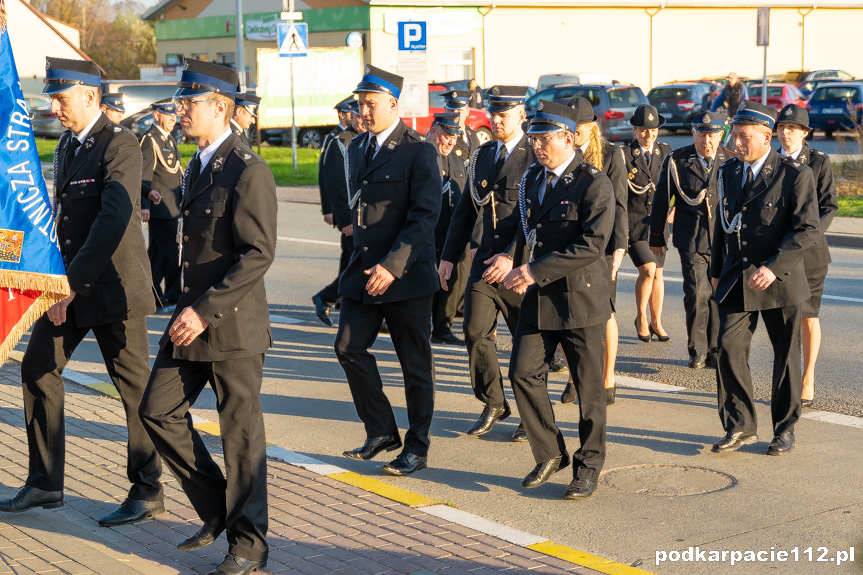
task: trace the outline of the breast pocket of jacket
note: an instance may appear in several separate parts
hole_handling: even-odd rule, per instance
[[[378,184],[397,183],[401,183],[404,176],[403,172],[404,172],[403,168],[397,167],[392,167],[388,168],[384,167],[376,170],[372,177],[373,181]]]
[[[785,197],[774,198],[766,197],[754,206],[758,211],[760,224],[766,226],[773,224],[785,204]]]
[[[574,204],[560,204],[551,208],[549,215],[549,220],[553,222],[561,222],[565,223],[572,222],[577,222],[579,219],[578,206]]]
[[[70,186],[61,196],[61,202],[65,209],[67,214],[76,214],[83,211],[88,212],[95,206],[98,206],[100,199],[100,191],[98,186],[94,183],[89,183]]]
[[[217,238],[221,222],[226,213],[226,200],[203,200],[195,202],[188,208],[192,219],[188,231],[198,234],[203,238],[208,240],[212,240]]]

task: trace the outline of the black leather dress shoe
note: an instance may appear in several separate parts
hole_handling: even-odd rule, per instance
[[[47,509],[61,507],[63,504],[63,491],[45,491],[31,486],[25,485],[13,498],[9,499],[0,500],[0,511],[5,512],[22,512],[33,508],[40,507]]]
[[[757,435],[753,433],[746,433],[742,431],[733,432],[729,431],[724,438],[719,441],[712,446],[712,452],[717,453],[736,450],[742,446],[752,444],[758,441]]]
[[[521,442],[528,441],[527,433],[524,427],[523,423],[520,422],[513,434],[511,438],[511,442]]]
[[[127,498],[117,510],[102,518],[97,522],[102,526],[115,526],[135,523],[138,521],[156,516],[165,512],[164,503],[162,499],[147,501]]]
[[[448,331],[443,333],[435,335],[436,334],[432,334],[430,341],[436,344],[445,344],[463,346],[465,345],[465,342],[450,331]]]
[[[183,550],[191,550],[201,548],[214,542],[225,529],[225,517],[217,517],[205,521],[201,527],[195,534],[178,544],[177,548]]]
[[[688,364],[688,367],[692,369],[702,369],[706,367],[706,363],[707,355],[699,355],[690,357]]]
[[[475,423],[466,433],[469,435],[473,435],[477,436],[482,435],[490,431],[498,420],[506,420],[511,414],[511,409],[506,401],[501,407],[493,407],[486,405],[478,419]]]
[[[574,479],[570,484],[564,493],[563,498],[566,500],[575,500],[584,499],[591,496],[596,489],[596,485],[594,482],[587,479]]]
[[[782,455],[791,451],[795,445],[795,437],[793,431],[786,431],[779,435],[775,436],[769,445],[766,454],[774,456]]]
[[[343,452],[344,456],[352,459],[363,460],[367,460],[374,457],[383,450],[392,451],[401,447],[402,443],[398,433],[395,434],[372,438],[367,438],[364,444],[359,448],[352,450]]]
[[[324,324],[328,326],[332,326],[332,322],[330,318],[330,306],[325,303],[319,295],[316,295],[311,298],[315,307],[315,312],[317,316]]]
[[[247,575],[253,572],[265,572],[267,565],[267,561],[255,561],[243,558],[232,554],[227,554],[223,562],[214,570],[206,575]]]
[[[396,476],[401,476],[408,475],[426,468],[427,464],[427,457],[405,452],[403,452],[398,458],[382,467],[382,471],[388,474]]]
[[[715,369],[717,366],[717,351],[714,350],[707,353],[705,361],[705,365],[706,367]]]
[[[573,381],[568,381],[566,386],[561,396],[560,402],[564,404],[576,402],[577,395]]]
[[[549,365],[549,370],[552,372],[557,372],[562,371],[567,368],[567,365],[564,354],[558,348],[555,353],[554,357]]]
[[[613,405],[616,401],[616,386],[614,386],[605,388],[606,399],[607,405]]]
[[[545,462],[537,464],[535,468],[522,480],[521,485],[528,489],[537,487],[543,484],[555,473],[566,467],[570,464],[570,459],[568,454],[564,453]]]

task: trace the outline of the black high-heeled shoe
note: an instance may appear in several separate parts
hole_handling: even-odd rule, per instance
[[[636,334],[639,340],[643,342],[650,342],[651,340],[651,336],[649,332],[646,336],[641,335],[638,331],[638,321],[637,317],[634,321],[635,331],[636,329]]]
[[[664,343],[671,342],[671,335],[661,336],[654,328],[651,322],[648,323],[649,330],[651,334],[656,336],[658,341]]]

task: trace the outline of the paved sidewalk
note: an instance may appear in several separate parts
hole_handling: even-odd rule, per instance
[[[125,427],[121,403],[71,383],[66,386],[67,441],[65,506],[55,510],[33,510],[22,514],[0,514],[0,573],[58,573],[103,575],[205,573],[221,561],[228,548],[224,536],[210,546],[190,553],[178,550],[174,545],[196,531],[200,523],[172,476],[165,475],[166,513],[156,519],[111,529],[98,527],[96,520],[115,508],[125,496],[128,484],[125,474]],[[588,574],[594,571],[470,529],[431,514],[322,475],[273,459],[269,460],[270,533],[269,572],[308,574],[469,574],[516,573],[547,574],[568,573]],[[10,497],[22,485],[27,473],[27,442],[24,430],[18,362],[9,360],[0,370],[0,497]],[[207,442],[217,449],[218,441],[211,436]]]

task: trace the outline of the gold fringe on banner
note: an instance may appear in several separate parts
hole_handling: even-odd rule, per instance
[[[29,309],[0,343],[0,366],[4,363],[10,353],[33,323],[53,305],[66,297],[70,294],[70,288],[66,276],[60,276],[8,270],[0,270],[0,286],[24,292],[41,292]]]

